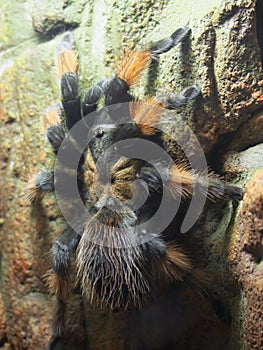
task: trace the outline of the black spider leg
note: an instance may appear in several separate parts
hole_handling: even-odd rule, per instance
[[[78,75],[72,72],[66,72],[61,78],[61,92],[62,104],[64,109],[66,120],[66,125],[69,131],[82,117],[80,106]]]
[[[64,142],[60,145],[56,160],[56,167],[54,177],[57,197],[60,202],[70,210],[71,216],[75,216],[78,217],[78,210],[79,200],[84,201],[85,195],[85,186],[83,182],[83,166],[87,144],[87,136],[90,130],[82,117],[77,126],[71,129],[70,132],[65,135]]]
[[[65,116],[67,129],[70,130],[81,118],[80,99],[79,95],[78,68],[78,61],[75,52],[73,48],[74,44],[74,40],[73,36],[71,32],[66,32],[62,37],[59,45],[57,50],[57,54],[55,59],[55,63],[59,76],[61,77],[60,82],[61,98]]]
[[[177,45],[190,35],[191,31],[191,29],[187,27],[184,26],[179,28],[169,37],[165,39],[160,40],[155,43],[151,44],[150,51],[153,58],[167,52],[175,46]]]
[[[57,154],[60,147],[66,135],[66,133],[62,126],[60,125],[50,125],[47,130],[46,135],[49,142],[55,155]]]
[[[46,192],[50,192],[54,191],[55,187],[54,186],[54,171],[52,170],[46,169],[44,170],[39,172],[36,177],[35,184],[37,191],[39,191],[43,194]],[[52,147],[52,149],[55,155],[56,155],[64,139],[66,134],[65,131],[61,125],[52,125],[48,127],[46,134],[48,140]]]
[[[45,193],[54,191],[54,174],[53,170],[47,169],[40,171],[37,175],[35,180],[35,184],[36,190],[41,192],[43,194]]]
[[[68,134],[61,125],[52,125],[48,127],[46,134],[49,142],[55,155],[57,155],[57,160],[55,172],[53,170],[47,169],[41,171],[28,182],[28,198],[32,201],[42,197],[45,193],[52,192],[55,190],[55,182],[64,198],[67,198],[72,200],[76,197],[75,193],[72,194],[71,188],[68,184],[76,180],[73,178],[77,176],[79,186],[81,187],[81,169],[83,161],[83,152],[86,146],[85,138],[87,135],[88,130],[82,118],[80,122],[80,127]],[[81,191],[80,196],[82,195],[82,188],[78,189]],[[80,160],[77,165],[75,160]]]
[[[155,92],[155,88],[154,83],[158,75],[159,61],[159,56],[162,54],[167,52],[188,38],[191,32],[190,28],[186,27],[180,27],[169,37],[156,42],[156,43],[151,44],[150,51],[152,59],[148,72],[147,84],[146,89],[146,95],[153,95]]]
[[[65,322],[67,301],[69,297],[71,288],[70,283],[70,254],[75,252],[80,239],[80,236],[72,229],[67,227],[58,239],[53,245],[51,249],[51,260],[53,273],[49,277],[50,290],[56,295],[56,306],[52,321],[52,334],[48,346],[48,350],[61,350],[65,340],[66,328]]]
[[[195,101],[201,94],[201,88],[195,85],[192,85],[182,90],[179,94],[169,93],[163,96],[158,96],[157,94],[156,99],[157,101],[162,103],[166,109],[177,109],[188,104],[193,101]]]
[[[159,55],[165,53],[175,46],[184,41],[190,36],[191,30],[187,27],[181,27],[176,30],[169,38],[161,40],[152,45],[150,51],[151,51],[152,61],[149,71],[148,76],[147,92],[152,95],[154,93],[155,89],[153,85],[158,73],[159,60]],[[179,94],[170,93],[165,96],[155,98],[160,102],[164,104],[165,108],[170,109],[176,109],[180,107],[189,103],[197,98],[200,94],[201,90],[198,86],[193,85],[182,90]]]
[[[133,97],[128,93],[129,88],[128,84],[123,80],[116,76],[117,77],[103,79],[96,84],[91,87],[87,92],[84,98],[82,109],[83,111],[83,115],[85,116],[93,112],[97,109],[98,102],[105,96],[105,104],[106,106],[119,103],[132,101]],[[92,119],[90,123],[92,124]]]
[[[49,169],[44,169],[31,178],[28,183],[27,188],[27,198],[32,202],[38,199],[42,198],[45,193],[53,192],[55,188],[54,185],[54,171]],[[65,136],[65,132],[61,125],[52,125],[48,127],[46,134],[48,140],[52,147],[54,153],[57,154],[60,147]]]

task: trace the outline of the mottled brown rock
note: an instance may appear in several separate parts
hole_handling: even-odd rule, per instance
[[[231,140],[226,147],[225,152],[236,151],[242,151],[249,147],[251,147],[257,144],[263,143],[263,135],[262,131],[263,125],[263,112],[261,111],[259,112],[255,112],[246,122],[242,124],[234,135],[231,135]]]
[[[6,335],[6,316],[5,307],[2,299],[2,295],[0,295],[0,343],[3,343],[5,341]]]
[[[231,243],[229,251],[229,257],[233,264],[232,270],[238,281],[243,294],[241,300],[243,304],[243,308],[241,315],[243,322],[243,326],[246,349],[253,350],[263,349],[263,317],[262,313],[263,293],[263,269],[262,265],[263,253],[263,169],[253,175],[246,187],[242,209],[239,214],[232,230]]]
[[[202,110],[197,115],[197,130],[199,139],[204,146],[205,150],[209,151],[217,141],[220,135],[230,133],[236,130],[244,122],[245,124],[251,116],[262,104],[262,78],[263,80],[260,52],[257,41],[255,2],[246,0],[241,2],[231,1],[224,1],[222,7],[217,9],[211,15],[211,20],[206,22],[202,33],[197,37],[193,33],[195,42],[194,51],[194,57],[198,65],[198,74],[202,88],[203,96]]]

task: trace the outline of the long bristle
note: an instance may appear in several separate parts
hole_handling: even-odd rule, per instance
[[[116,71],[116,75],[127,83],[128,86],[132,86],[136,84],[138,81],[142,73],[145,69],[149,67],[151,61],[150,52],[147,50],[134,50],[125,55],[124,57],[119,65],[119,67]]]
[[[168,186],[171,190],[173,195],[176,197],[181,195],[185,198],[190,197],[193,191],[194,180],[194,176],[193,172],[186,164],[182,163],[177,163],[172,165],[170,169],[170,180],[168,184]]]
[[[160,263],[160,268],[162,273],[172,284],[172,282],[181,281],[183,280],[184,276],[192,270],[192,265],[190,260],[181,249],[175,246],[174,244],[168,243],[166,247],[166,253],[165,257]]]
[[[186,164],[177,162],[177,163],[172,165],[169,170],[170,177],[169,181],[166,185],[170,190],[172,194],[175,198],[183,197],[184,198],[189,198],[193,195],[201,194],[211,201],[215,202],[216,200],[221,199],[228,200],[232,200],[237,202],[242,199],[243,192],[241,188],[230,183],[224,181],[215,173],[208,169],[202,172],[198,172],[192,169]]]
[[[31,176],[27,182],[25,189],[25,197],[28,202],[32,203],[39,200],[43,197],[43,191],[40,190],[42,189],[37,188],[36,183],[38,173],[32,176]]]
[[[120,308],[124,309],[135,308],[139,308],[143,305],[145,305],[147,300],[150,296],[150,278],[142,258],[143,247],[140,245],[131,246],[134,236],[130,236],[123,228],[119,231],[115,225],[119,225],[118,220],[111,226],[103,225],[95,223],[94,224],[88,223],[82,236],[77,249],[77,279],[89,302],[93,304],[97,293],[100,297],[100,301],[108,305],[113,309]]]
[[[130,102],[130,113],[131,117],[139,127],[141,131],[144,135],[153,135],[156,133],[156,129],[158,125],[159,119],[164,110],[164,106],[160,103],[156,102],[153,98],[149,97],[147,100],[138,102]]]
[[[74,50],[67,50],[58,53],[55,60],[55,63],[58,75],[61,77],[66,73],[77,73],[78,69],[78,63],[77,56]]]
[[[57,108],[56,107],[52,107],[52,108],[47,109],[44,113],[42,117],[41,124],[41,128],[43,133],[45,134],[48,128],[52,125],[56,125],[60,124],[60,116]]]
[[[44,276],[43,277],[48,287],[50,293],[56,295],[62,300],[67,300],[70,294],[70,284],[68,279],[67,278],[63,278],[51,270]]]

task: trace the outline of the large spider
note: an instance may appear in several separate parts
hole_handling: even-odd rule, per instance
[[[221,180],[214,173],[195,170],[184,160],[164,156],[160,150],[164,150],[160,121],[166,115],[196,99],[200,94],[200,89],[194,85],[185,89],[178,95],[170,94],[160,97],[148,97],[141,101],[137,100],[128,92],[138,81],[142,74],[158,57],[189,37],[190,31],[188,27],[180,27],[169,38],[161,40],[144,49],[136,49],[123,56],[114,77],[101,80],[89,89],[81,102],[78,89],[78,62],[72,46],[72,33],[64,33],[56,59],[56,67],[60,77],[63,111],[51,107],[43,117],[47,138],[57,158],[56,169],[41,171],[28,182],[28,197],[33,201],[40,199],[44,193],[55,190],[63,213],[69,224],[52,246],[51,253],[52,271],[49,276],[49,288],[56,295],[57,303],[52,322],[52,334],[48,349],[56,350],[61,348],[65,331],[65,310],[71,287],[71,277],[70,256],[75,255],[77,271],[77,281],[83,293],[91,303],[100,302],[114,310],[141,308],[158,295],[158,286],[189,284],[201,289],[206,289],[206,279],[194,266],[180,243],[180,235],[171,236],[159,222],[160,218],[166,220],[171,208],[177,207],[181,197],[183,201],[199,196],[214,200],[220,199],[238,201],[242,198],[242,190],[236,186]],[[156,145],[153,151],[146,152],[150,141]],[[165,209],[161,213],[157,211],[165,197]],[[140,159],[138,152],[143,150],[148,155]],[[97,106],[104,98],[104,107],[97,111]],[[158,220],[153,222],[149,219],[158,213]],[[62,115],[64,120],[60,121]]]

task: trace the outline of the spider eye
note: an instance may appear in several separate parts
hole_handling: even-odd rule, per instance
[[[95,137],[100,138],[101,138],[105,135],[103,134],[105,133],[103,129],[98,129],[97,128]]]

